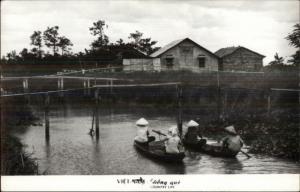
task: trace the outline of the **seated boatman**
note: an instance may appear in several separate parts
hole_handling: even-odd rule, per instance
[[[173,127],[171,127],[168,132],[167,138],[163,140],[165,141],[165,147],[166,153],[172,154],[176,154],[180,152],[179,147],[181,146],[181,142],[179,137],[177,133],[179,133],[176,131],[178,130]]]
[[[187,131],[185,135],[184,139],[186,143],[197,144],[201,139],[201,135],[199,138],[198,129],[199,124],[193,120],[190,120],[187,125]]]
[[[134,140],[140,143],[144,144],[148,144],[150,142],[155,140],[155,137],[153,136],[149,136],[148,125],[149,124],[147,120],[143,118],[139,119],[136,123],[137,127],[137,135]]]
[[[237,133],[233,125],[229,126],[224,128],[226,129],[224,129],[228,135],[222,139],[222,146],[224,150],[229,150],[230,152],[237,153],[240,151],[243,145],[243,141]]]

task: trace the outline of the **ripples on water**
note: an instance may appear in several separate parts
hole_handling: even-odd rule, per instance
[[[133,139],[136,132],[135,122],[139,117],[144,117],[149,121],[151,129],[158,129],[166,131],[169,127],[175,124],[175,119],[174,115],[168,115],[168,112],[156,112],[152,110],[144,109],[117,109],[119,108],[111,109],[101,110],[100,115],[100,139],[98,142],[88,134],[92,120],[92,108],[84,107],[71,110],[65,107],[62,109],[56,109],[51,111],[50,124],[50,140],[47,144],[44,139],[44,126],[32,126],[27,131],[19,136],[27,146],[27,150],[31,152],[34,151],[34,155],[38,158],[40,173],[60,175],[71,175],[75,174],[79,175],[126,174],[234,174],[238,173],[242,174],[255,173],[299,173],[299,164],[286,160],[256,155],[252,154],[252,158],[248,159],[242,154],[238,154],[237,159],[229,159],[213,157],[208,155],[190,151],[186,151],[186,156],[182,165],[170,164],[151,160],[138,153],[133,146]],[[42,119],[42,113],[40,113]]]

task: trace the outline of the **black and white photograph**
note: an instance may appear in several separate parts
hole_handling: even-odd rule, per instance
[[[88,176],[98,176],[93,178],[107,178],[114,185],[103,189],[126,190],[192,190],[192,186],[185,187],[192,177],[196,186],[211,185],[207,190],[227,190],[217,184],[223,180],[217,178],[203,184],[202,179],[213,175],[228,178],[236,185],[244,186],[236,180],[245,176],[245,186],[255,186],[255,181],[246,178],[257,175],[265,177],[271,176],[283,178],[269,183],[262,189],[299,190],[300,154],[299,102],[300,26],[299,16],[300,4],[298,0],[283,1],[275,0],[183,0],[69,0],[65,1],[35,0],[3,0],[1,4],[1,145],[1,190],[7,191],[32,189],[17,184],[28,180],[10,180],[22,175],[32,179],[31,183],[40,184],[39,179],[47,180],[51,176],[63,177],[72,181],[72,176],[79,176],[92,183]],[[74,186],[79,185],[80,180],[73,180]],[[97,180],[105,184],[104,179]],[[44,188],[48,191],[55,188]]]

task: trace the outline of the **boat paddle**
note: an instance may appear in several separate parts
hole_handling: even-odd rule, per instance
[[[241,150],[239,151],[249,158],[251,158],[251,156],[247,153]]]
[[[160,135],[167,136],[167,135],[157,130],[151,130],[154,132]]]

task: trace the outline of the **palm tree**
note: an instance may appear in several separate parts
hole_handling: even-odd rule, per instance
[[[277,52],[274,56],[274,60],[269,63],[271,66],[280,66],[284,65],[284,58],[279,56]]]

